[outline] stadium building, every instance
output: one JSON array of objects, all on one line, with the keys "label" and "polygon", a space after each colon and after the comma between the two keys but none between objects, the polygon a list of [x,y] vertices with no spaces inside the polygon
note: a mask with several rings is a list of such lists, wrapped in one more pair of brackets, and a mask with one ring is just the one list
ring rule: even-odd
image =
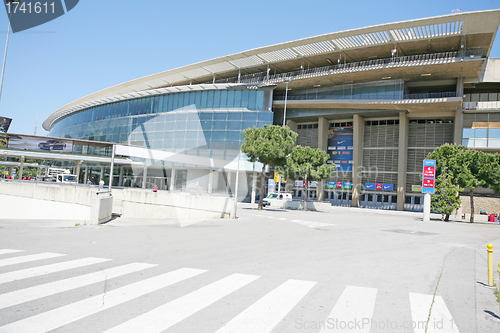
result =
[{"label": "stadium building", "polygon": [[[242,130],[254,126],[285,123],[298,134],[297,144],[325,150],[337,168],[331,179],[318,184],[309,194],[312,200],[331,201],[334,205],[420,211],[423,203],[420,185],[423,159],[435,148],[445,143],[455,143],[487,151],[500,151],[500,59],[488,58],[500,23],[500,10],[486,10],[385,24],[322,35],[250,50],[205,61],[126,82],[86,96],[57,110],[44,121],[43,126],[54,137],[111,142],[178,154],[230,161],[237,157],[242,140]],[[221,172],[221,166],[198,165],[165,159],[147,162],[147,168],[138,172],[120,169],[120,185],[136,186],[137,179],[150,179],[140,187],[160,181],[160,188],[183,189],[194,187],[209,192],[225,191],[230,184],[235,182],[234,172]],[[248,162],[245,166],[248,187],[255,190],[258,168]],[[302,182],[288,184],[296,199],[304,196]]]}]

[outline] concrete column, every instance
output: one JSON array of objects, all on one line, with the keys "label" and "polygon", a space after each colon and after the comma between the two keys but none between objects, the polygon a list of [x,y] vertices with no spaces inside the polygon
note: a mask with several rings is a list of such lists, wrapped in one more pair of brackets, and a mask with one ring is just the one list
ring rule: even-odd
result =
[{"label": "concrete column", "polygon": [[230,172],[226,172],[227,180],[226,189],[226,193],[227,191],[228,195],[231,189],[232,174]]},{"label": "concrete column", "polygon": [[100,180],[100,179],[104,179],[104,166],[101,166],[100,173],[100,177],[99,182]]},{"label": "concrete column", "polygon": [[360,196],[362,177],[361,178],[362,162],[363,145],[364,129],[364,119],[358,115],[353,115],[353,151],[352,178],[353,182],[352,187],[352,207],[359,207]]},{"label": "concrete column", "polygon": [[209,170],[208,181],[208,189],[207,191],[209,194],[212,193],[213,189],[213,182],[214,174],[214,170]]},{"label": "concrete column", "polygon": [[255,172],[253,172],[252,186],[251,197],[251,203],[254,204],[255,204],[256,191],[257,183],[257,179],[259,175],[259,173]]},{"label": "concrete column", "polygon": [[318,149],[322,150],[326,152],[327,152],[328,137],[329,123],[327,119],[322,117],[318,118]]},{"label": "concrete column", "polygon": [[407,115],[405,111],[399,113],[399,136],[398,159],[398,173],[397,196],[397,210],[402,211],[404,210],[404,206],[406,187],[407,156],[408,136],[408,129],[409,123]]},{"label": "concrete column", "polygon": [[292,131],[297,132],[297,126],[296,122],[295,122],[291,120],[286,120],[286,124]]},{"label": "concrete column", "polygon": [[11,176],[13,172],[13,167],[11,166],[9,167],[8,168],[8,172],[9,172],[8,176]]},{"label": "concrete column", "polygon": [[458,107],[455,114],[454,125],[454,143],[458,145],[462,145],[462,137],[463,117],[463,111],[462,107]]},{"label": "concrete column", "polygon": [[[319,116],[318,121],[318,149],[328,152],[327,149],[328,141],[328,137],[329,123],[327,119]],[[324,196],[325,180],[321,180],[323,181],[318,182],[318,186],[316,190],[317,194],[317,198],[316,198],[318,202],[322,202],[324,200]]]},{"label": "concrete column", "polygon": [[18,179],[22,180],[23,176],[23,170],[24,166],[25,158],[26,157],[22,156],[20,158],[20,166],[19,175]]},{"label": "concrete column", "polygon": [[123,184],[123,175],[124,167],[122,166],[120,166],[119,177],[118,186],[122,186]]},{"label": "concrete column", "polygon": [[88,175],[88,167],[85,167],[84,176],[84,184],[87,184],[87,179],[89,178]]},{"label": "concrete column", "polygon": [[145,189],[146,187],[147,176],[147,172],[148,168],[145,166],[143,170],[142,188]]},{"label": "concrete column", "polygon": [[[76,170],[75,172],[76,176],[76,180],[78,184],[79,182],[79,177],[80,173],[81,165],[83,161],[81,159],[80,161],[76,161]],[[85,181],[84,184],[86,181],[85,179]]]},{"label": "concrete column", "polygon": [[176,190],[175,189],[176,172],[176,169],[174,168],[172,168],[171,172],[170,189],[172,191]]}]

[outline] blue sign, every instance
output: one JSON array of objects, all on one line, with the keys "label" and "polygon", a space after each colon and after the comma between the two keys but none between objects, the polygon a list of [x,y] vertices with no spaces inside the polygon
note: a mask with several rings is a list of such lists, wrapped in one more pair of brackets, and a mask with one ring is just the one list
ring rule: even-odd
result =
[{"label": "blue sign", "polygon": [[326,163],[334,163],[336,166],[336,171],[352,172],[353,154],[353,126],[349,127],[335,127],[329,129],[328,140],[328,151],[330,158]]},{"label": "blue sign", "polygon": [[394,191],[394,184],[383,184],[383,191]]},{"label": "blue sign", "polygon": [[365,190],[376,190],[376,183],[365,183]]}]

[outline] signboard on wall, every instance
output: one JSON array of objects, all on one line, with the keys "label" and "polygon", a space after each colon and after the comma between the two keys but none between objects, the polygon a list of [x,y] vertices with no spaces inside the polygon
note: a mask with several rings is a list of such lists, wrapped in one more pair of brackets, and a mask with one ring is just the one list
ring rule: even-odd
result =
[{"label": "signboard on wall", "polygon": [[[305,187],[305,181],[301,180],[295,180],[295,187]],[[313,188],[317,187],[317,182],[315,181],[311,182],[308,182],[308,186],[309,188]]]},{"label": "signboard on wall", "polygon": [[4,117],[0,117],[0,132],[7,133],[11,123],[12,119]]},{"label": "signboard on wall", "polygon": [[373,183],[365,183],[365,190],[387,191],[394,191],[394,184]]},{"label": "signboard on wall", "polygon": [[328,153],[330,157],[327,163],[334,163],[336,166],[336,171],[341,171],[348,172],[352,171],[353,155],[353,127],[351,126],[349,127],[335,127],[329,129],[328,138]]},{"label": "signboard on wall", "polygon": [[61,139],[45,139],[37,137],[27,137],[15,135],[10,135],[8,142],[8,148],[20,150],[39,151],[52,152],[58,152],[71,153],[73,150],[73,145],[72,141],[65,140]]}]

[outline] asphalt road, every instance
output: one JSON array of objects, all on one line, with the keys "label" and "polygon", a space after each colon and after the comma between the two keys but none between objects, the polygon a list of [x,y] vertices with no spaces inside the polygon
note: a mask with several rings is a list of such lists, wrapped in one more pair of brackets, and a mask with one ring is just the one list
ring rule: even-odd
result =
[{"label": "asphalt road", "polygon": [[487,288],[486,243],[494,244],[494,263],[500,262],[500,225],[433,221],[424,224],[418,214],[349,209],[335,209],[329,212],[309,212],[266,209],[262,212],[254,209],[255,205],[240,205],[238,219],[212,220],[135,220],[117,219],[100,226],[60,227],[56,221],[0,220],[0,332],[163,332],[481,332],[500,332],[499,304],[495,300],[492,289]]}]

